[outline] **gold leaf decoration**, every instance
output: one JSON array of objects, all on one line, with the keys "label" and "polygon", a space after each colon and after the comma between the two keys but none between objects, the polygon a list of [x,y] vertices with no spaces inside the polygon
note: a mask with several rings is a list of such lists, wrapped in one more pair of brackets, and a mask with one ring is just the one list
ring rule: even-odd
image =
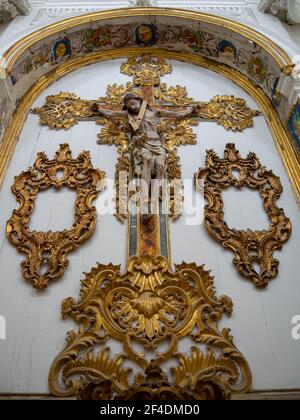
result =
[{"label": "gold leaf decoration", "polygon": [[179,386],[183,384],[187,385],[192,389],[194,389],[199,381],[215,375],[215,369],[223,373],[225,377],[229,371],[234,380],[238,380],[239,372],[236,364],[232,360],[232,359],[226,356],[218,357],[215,352],[209,350],[206,354],[196,347],[191,347],[191,356],[184,354],[177,354],[176,356],[179,362],[178,366],[172,368],[172,373],[174,376],[174,382]]},{"label": "gold leaf decoration", "polygon": [[183,191],[183,186],[181,170],[180,159],[176,152],[174,150],[170,150],[167,154],[166,174],[169,184],[168,199],[169,197],[169,216],[174,220],[178,219],[182,213]]},{"label": "gold leaf decoration", "polygon": [[[144,395],[161,398],[164,393],[182,398],[188,395],[194,399],[226,398],[232,392],[247,392],[251,384],[251,375],[247,362],[234,345],[232,338],[227,331],[219,331],[218,324],[224,314],[231,315],[232,303],[228,297],[224,296],[218,298],[215,293],[213,277],[201,265],[183,263],[175,266],[175,272],[169,270],[167,261],[163,256],[156,257],[146,256],[132,256],[128,262],[127,271],[121,275],[119,266],[110,265],[99,265],[91,270],[82,282],[80,299],[77,303],[70,297],[63,302],[62,311],[63,317],[71,317],[79,326],[79,331],[70,333],[73,338],[68,340],[66,347],[53,362],[49,377],[49,383],[52,394],[59,396],[76,396],[81,399],[136,399]],[[195,343],[191,356],[178,353],[178,345],[181,339],[189,335]],[[109,339],[118,340],[122,345],[123,349],[121,353],[113,356],[109,354],[107,343]],[[169,382],[160,365],[166,361],[170,361],[174,380]],[[123,364],[128,359],[137,367],[133,383],[129,379],[129,372]],[[144,353],[150,351],[154,352],[154,358],[148,362]],[[163,353],[157,351],[160,343],[168,343]],[[138,352],[134,345],[137,341],[145,352]],[[151,377],[156,379],[151,388],[149,381]],[[207,348],[206,352],[199,348],[198,343]]]},{"label": "gold leaf decoration", "polygon": [[[62,277],[68,264],[67,254],[75,249],[92,235],[96,226],[96,210],[92,203],[98,192],[104,188],[105,173],[92,167],[89,152],[83,151],[75,160],[72,156],[68,144],[62,144],[52,160],[49,160],[44,152],[39,153],[33,167],[15,177],[12,190],[20,204],[19,208],[15,210],[7,223],[6,234],[11,243],[21,252],[26,253],[26,259],[21,265],[24,278],[32,283],[33,287],[38,289],[45,288],[49,281]],[[65,186],[76,191],[75,214],[75,220],[70,230],[51,232],[53,231],[43,232],[33,231],[29,229],[30,218],[34,209],[36,197],[39,192],[52,188],[59,190]],[[57,176],[58,171],[63,171],[62,178]],[[44,265],[47,270],[43,275],[41,269]]]},{"label": "gold leaf decoration", "polygon": [[172,69],[171,65],[168,64],[165,59],[157,57],[152,57],[148,55],[143,55],[141,56],[133,57],[128,59],[121,67],[121,72],[130,76],[133,76],[133,84],[136,86],[158,86],[160,83],[160,78],[166,74],[171,73]]},{"label": "gold leaf decoration", "polygon": [[190,400],[201,400],[205,401],[226,400],[230,400],[230,394],[226,388],[215,382],[207,379],[198,381],[193,390],[185,386],[184,388],[170,382],[167,376],[154,360],[145,370],[144,374],[136,375],[134,383],[129,389],[119,394],[114,391],[112,381],[106,380],[92,382],[78,390],[77,398],[81,400],[132,400],[157,401]]},{"label": "gold leaf decoration", "polygon": [[115,177],[116,199],[116,204],[115,209],[116,207],[115,215],[120,222],[124,223],[127,218],[128,210],[129,185],[130,177],[131,170],[130,169],[130,160],[128,155],[123,154],[118,157],[118,160],[116,166]]},{"label": "gold leaf decoration", "polygon": [[[78,390],[88,384],[90,380],[96,381],[110,380],[114,379],[114,385],[120,393],[128,388],[128,376],[131,371],[129,368],[122,368],[122,362],[126,359],[124,356],[120,355],[114,357],[110,357],[110,349],[105,347],[94,357],[93,352],[88,352],[81,358],[73,359],[71,356],[68,363],[64,366],[63,373],[63,379],[65,383],[72,377],[73,379],[75,375],[84,372],[84,376],[81,377],[86,380],[72,380],[72,386]],[[64,396],[68,396],[67,392]]]},{"label": "gold leaf decoration", "polygon": [[196,144],[196,135],[193,131],[192,127],[198,126],[199,122],[195,120],[189,119],[176,120],[174,119],[163,119],[161,122],[161,130],[163,133],[166,147],[170,150],[177,146],[184,145],[192,145]]},{"label": "gold leaf decoration", "polygon": [[[174,183],[178,191],[182,183],[175,179],[174,172],[179,173],[180,163],[176,148],[183,145],[196,145],[196,134],[193,129],[202,121],[215,121],[226,129],[234,131],[241,131],[253,125],[254,117],[260,115],[259,111],[250,109],[247,105],[245,100],[231,96],[216,96],[210,102],[197,101],[189,97],[186,87],[178,85],[170,86],[160,81],[162,77],[172,72],[172,67],[165,59],[144,54],[129,58],[121,65],[121,72],[133,78],[126,84],[112,84],[107,86],[106,95],[96,100],[83,100],[76,95],[63,92],[57,95],[47,96],[45,106],[31,110],[32,112],[39,115],[41,124],[46,125],[54,129],[68,129],[76,124],[81,120],[94,120],[99,125],[103,126],[98,136],[98,144],[117,146],[119,154],[122,158],[116,163],[115,178],[115,185],[117,193],[120,187],[117,183],[117,178],[120,172],[120,167],[124,167],[125,161],[125,153],[131,166],[130,148],[131,128],[126,118],[98,118],[97,112],[92,112],[93,104],[97,103],[102,108],[111,111],[122,111],[124,96],[128,93],[134,93],[145,99],[153,109],[176,110],[180,112],[189,105],[197,105],[194,116],[183,119],[166,118],[161,120],[158,129],[168,153],[167,164],[171,166],[166,168],[168,179],[173,181],[170,191],[169,203],[170,215],[173,220],[181,216],[182,194],[178,193],[175,204]],[[125,203],[125,197],[121,198],[117,197],[115,215],[122,223],[127,218],[121,209]]]},{"label": "gold leaf decoration", "polygon": [[[227,144],[224,153],[224,158],[220,158],[213,150],[207,150],[206,166],[195,174],[196,186],[200,181],[204,181],[204,194],[207,201],[205,208],[205,225],[212,238],[221,243],[224,247],[232,250],[235,255],[233,262],[240,274],[253,282],[256,287],[263,288],[267,286],[269,281],[278,274],[279,261],[273,257],[274,251],[281,249],[283,244],[290,238],[292,228],[290,220],[285,215],[284,210],[277,206],[277,201],[283,191],[279,178],[260,164],[259,159],[251,151],[245,159],[241,157],[234,144]],[[270,220],[270,226],[268,230],[255,231],[249,230],[237,230],[228,226],[224,220],[222,190],[232,186],[239,189],[246,187],[258,191],[263,201],[264,208]],[[234,169],[240,171],[238,180],[233,173]],[[260,273],[255,270],[254,263],[258,264],[260,268]]]},{"label": "gold leaf decoration", "polygon": [[103,102],[104,104],[119,105],[123,105],[123,99],[126,94],[130,92],[137,93],[135,94],[140,94],[140,89],[136,88],[132,82],[128,82],[125,86],[116,84],[108,85],[106,92],[106,96],[104,97],[99,98],[99,102]]},{"label": "gold leaf decoration", "polygon": [[104,126],[101,130],[100,134],[98,134],[98,144],[109,145],[113,145],[117,146],[120,153],[127,151],[129,145],[129,141],[128,134],[130,131],[130,127],[127,121],[119,119],[114,119],[102,118],[97,120],[97,124]]},{"label": "gold leaf decoration", "polygon": [[261,115],[261,112],[257,110],[253,110],[247,106],[246,102],[244,99],[224,95],[222,96],[215,96],[212,100],[205,104],[203,103],[198,115],[204,119],[214,120],[221,125],[227,130],[238,131],[242,131],[254,125],[253,117]]},{"label": "gold leaf decoration", "polygon": [[188,95],[186,87],[180,86],[181,85],[177,85],[174,87],[170,87],[165,83],[161,83],[159,87],[160,88],[156,90],[156,95],[159,100],[160,98],[160,101],[165,102],[171,103],[174,105],[181,106],[185,106],[189,105],[194,102],[193,98],[189,98]]},{"label": "gold leaf decoration", "polygon": [[93,112],[89,109],[91,105],[91,101],[83,100],[75,94],[62,92],[55,95],[47,96],[45,105],[39,108],[32,109],[32,113],[39,115],[41,125],[46,125],[53,129],[68,129],[77,124],[79,119],[89,118],[93,116]]}]

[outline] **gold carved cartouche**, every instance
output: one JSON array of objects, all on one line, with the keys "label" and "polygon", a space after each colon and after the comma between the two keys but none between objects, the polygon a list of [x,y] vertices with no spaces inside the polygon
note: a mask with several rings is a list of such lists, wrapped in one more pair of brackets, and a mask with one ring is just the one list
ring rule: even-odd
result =
[{"label": "gold carved cartouche", "polygon": [[[273,257],[274,251],[281,249],[283,244],[290,238],[292,228],[290,220],[286,217],[283,209],[276,205],[282,191],[282,186],[278,177],[261,165],[259,160],[254,153],[250,152],[246,158],[242,158],[234,144],[227,144],[222,159],[212,150],[207,150],[206,166],[198,171],[195,176],[196,186],[200,186],[204,181],[204,194],[207,201],[205,208],[205,225],[211,237],[222,244],[226,248],[231,249],[235,255],[233,262],[240,274],[253,282],[256,287],[263,288],[267,286],[269,281],[278,274],[279,261]],[[263,201],[264,208],[270,220],[269,230],[254,231],[250,230],[239,230],[229,227],[224,219],[222,191],[230,187],[240,189],[246,187],[258,191]],[[259,273],[255,268],[254,262],[260,266]],[[234,171],[238,171],[239,177],[235,176]]]},{"label": "gold carved cartouche", "polygon": [[[95,230],[96,224],[96,210],[92,203],[96,196],[104,187],[105,172],[93,168],[89,152],[83,151],[76,159],[72,157],[71,150],[67,144],[62,144],[56,153],[54,159],[48,159],[44,152],[39,153],[33,167],[15,177],[12,190],[20,204],[19,208],[14,210],[10,219],[7,223],[6,233],[9,240],[19,251],[26,254],[26,259],[21,264],[23,276],[32,283],[33,287],[39,289],[47,287],[49,281],[62,277],[68,264],[67,254],[78,247],[81,243],[89,238]],[[31,216],[34,210],[37,194],[50,188],[58,190],[64,187],[68,187],[76,192],[75,213],[75,220],[70,230],[41,232],[30,230],[29,225]],[[47,270],[43,274],[42,266]]]}]

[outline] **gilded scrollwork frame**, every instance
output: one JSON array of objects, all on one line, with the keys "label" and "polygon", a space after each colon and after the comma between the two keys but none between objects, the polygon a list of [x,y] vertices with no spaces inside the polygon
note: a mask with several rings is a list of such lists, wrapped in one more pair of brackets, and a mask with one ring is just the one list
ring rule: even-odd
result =
[{"label": "gilded scrollwork frame", "polygon": [[[204,195],[207,201],[205,208],[205,226],[211,237],[220,243],[226,248],[231,249],[235,255],[233,262],[240,274],[252,281],[256,287],[263,288],[267,286],[269,281],[278,275],[279,261],[272,256],[274,252],[281,249],[283,245],[290,237],[292,228],[290,220],[285,214],[283,209],[276,205],[282,191],[282,186],[279,178],[272,171],[262,167],[259,160],[254,153],[250,152],[246,158],[242,158],[234,144],[228,143],[225,149],[223,158],[219,157],[213,150],[207,150],[206,165],[195,174],[196,187],[202,188],[204,183]],[[222,190],[230,187],[240,189],[246,187],[258,191],[262,199],[265,210],[270,221],[269,230],[253,231],[249,229],[245,231],[232,228],[224,221]],[[256,271],[254,263],[259,264],[260,272]],[[240,174],[238,179],[234,173],[235,169]]]},{"label": "gilded scrollwork frame", "polygon": [[[68,264],[67,255],[91,236],[96,227],[97,214],[93,202],[97,195],[105,186],[105,173],[98,169],[94,169],[92,165],[89,152],[83,151],[77,158],[73,158],[68,144],[61,144],[53,159],[48,159],[44,152],[39,152],[33,166],[16,177],[12,187],[12,191],[20,204],[19,208],[14,210],[11,217],[7,223],[6,232],[8,238],[17,250],[26,254],[26,258],[21,264],[23,277],[31,282],[34,288],[41,289],[48,286],[49,281],[62,277]],[[31,217],[34,210],[37,194],[50,188],[60,190],[64,186],[76,191],[75,212],[74,222],[70,230],[44,232],[31,230],[29,226]],[[43,273],[42,268],[47,269]],[[57,175],[61,172],[61,176]]]}]

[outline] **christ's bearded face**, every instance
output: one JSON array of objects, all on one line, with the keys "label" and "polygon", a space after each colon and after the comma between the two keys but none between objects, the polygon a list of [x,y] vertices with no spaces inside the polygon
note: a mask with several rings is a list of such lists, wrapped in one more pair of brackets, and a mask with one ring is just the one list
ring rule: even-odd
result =
[{"label": "christ's bearded face", "polygon": [[134,113],[138,113],[140,109],[141,105],[140,101],[137,99],[131,99],[126,102],[126,107],[127,105],[128,110]]}]

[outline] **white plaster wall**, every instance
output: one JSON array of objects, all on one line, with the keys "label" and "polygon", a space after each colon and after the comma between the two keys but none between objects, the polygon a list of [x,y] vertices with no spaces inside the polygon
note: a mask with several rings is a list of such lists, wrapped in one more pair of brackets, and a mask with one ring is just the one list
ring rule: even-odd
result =
[{"label": "white plaster wall", "polygon": [[[70,264],[63,278],[51,284],[46,291],[37,292],[23,280],[19,266],[23,256],[16,251],[5,238],[5,224],[16,205],[15,198],[10,191],[13,177],[33,163],[37,152],[45,150],[51,158],[60,143],[68,142],[75,157],[83,148],[91,151],[93,164],[106,171],[112,179],[117,155],[114,147],[96,145],[96,136],[100,128],[92,122],[81,123],[68,131],[51,131],[47,128],[39,126],[37,116],[29,115],[0,194],[0,314],[5,316],[7,321],[7,340],[0,340],[0,392],[17,393],[48,393],[47,379],[50,366],[54,358],[64,346],[66,332],[75,326],[71,321],[60,321],[60,303],[67,296],[78,297],[82,272],[87,272],[98,262],[125,263],[126,241],[126,227],[119,224],[112,215],[99,218],[95,235],[70,256]],[[171,245],[173,262],[194,261],[212,270],[218,295],[227,294],[234,300],[234,312],[232,318],[223,322],[224,326],[231,328],[237,345],[249,361],[254,377],[254,389],[300,388],[300,341],[293,341],[291,337],[291,318],[300,312],[299,276],[300,266],[298,251],[300,243],[299,234],[299,213],[286,175],[263,117],[255,119],[255,127],[240,134],[229,133],[214,123],[201,123],[197,129],[198,145],[180,148],[184,178],[192,178],[193,174],[204,162],[206,148],[213,148],[222,155],[226,142],[235,142],[243,155],[251,150],[257,153],[263,163],[281,177],[284,189],[280,204],[293,222],[293,235],[282,251],[276,254],[280,260],[280,273],[266,291],[255,290],[252,284],[238,275],[232,263],[233,255],[211,239],[203,226],[186,226],[184,216],[171,226]],[[77,71],[56,82],[40,96],[35,105],[41,105],[47,95],[63,91],[71,91],[85,98],[95,98],[104,95],[107,83],[126,83],[129,77],[118,73],[122,60],[110,62],[96,64]],[[188,64],[172,62],[174,71],[162,80],[168,83],[186,85],[190,94],[196,99],[207,100],[217,94],[233,94],[247,99],[250,106],[256,106],[245,92],[231,82],[205,70]],[[238,228],[242,227],[261,228],[268,225],[258,196],[249,192],[244,194],[229,191],[226,195],[225,210],[228,223]],[[70,194],[51,194],[45,193],[39,198],[33,220],[35,227],[47,229],[67,227],[71,224],[73,216],[70,212]]]}]

